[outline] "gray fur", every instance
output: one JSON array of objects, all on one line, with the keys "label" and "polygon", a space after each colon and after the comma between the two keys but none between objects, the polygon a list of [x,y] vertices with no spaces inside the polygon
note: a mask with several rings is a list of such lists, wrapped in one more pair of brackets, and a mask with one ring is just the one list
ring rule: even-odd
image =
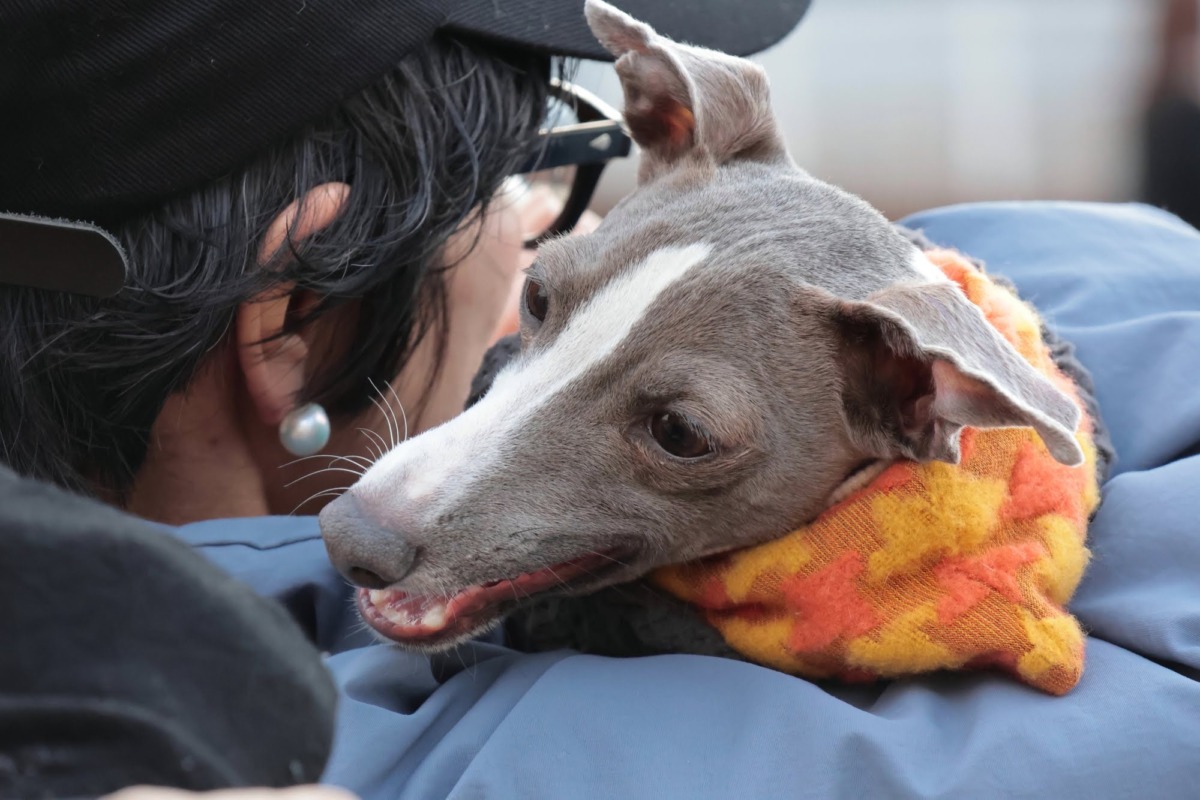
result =
[{"label": "gray fur", "polygon": [[[769,109],[765,76],[749,62],[672,43],[604,3],[588,0],[589,21],[618,58],[631,130],[647,153],[638,189],[614,208],[595,233],[545,244],[531,275],[547,288],[551,308],[542,324],[523,313],[521,353],[497,377],[496,390],[455,420],[395,448],[321,516],[333,562],[393,577],[398,588],[413,595],[442,595],[596,553],[611,554],[612,566],[569,587],[578,594],[633,580],[660,566],[773,539],[813,519],[863,462],[903,458],[956,460],[960,427],[1035,426],[1058,459],[1071,464],[1083,459],[1071,435],[1079,418],[1075,406],[1021,359],[956,288],[917,267],[918,250],[864,201],[807,175],[785,155]],[[619,345],[527,413],[513,404],[520,385],[570,338],[571,324],[596,298],[667,248],[704,244],[709,255],[659,294]],[[699,421],[716,447],[713,455],[688,462],[672,457],[655,444],[646,421],[664,410],[680,411]],[[370,547],[358,547],[349,533],[359,514],[371,520]],[[692,120],[683,134],[664,141],[656,120]],[[393,553],[380,546],[377,525],[394,534]],[[525,600],[516,596],[481,627]],[[433,473],[444,479],[420,492],[416,488]],[[435,643],[449,647],[475,630]]]}]

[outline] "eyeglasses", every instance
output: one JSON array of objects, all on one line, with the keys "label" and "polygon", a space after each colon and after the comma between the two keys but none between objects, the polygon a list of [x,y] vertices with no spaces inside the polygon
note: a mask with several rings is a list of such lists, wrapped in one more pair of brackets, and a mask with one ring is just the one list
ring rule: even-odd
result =
[{"label": "eyeglasses", "polygon": [[548,228],[531,236],[525,242],[526,248],[535,248],[547,239],[573,230],[589,206],[604,169],[611,160],[630,155],[632,141],[624,126],[620,113],[589,92],[573,84],[555,79],[551,83],[551,97],[546,129],[542,129],[538,150],[518,173],[529,188],[544,187],[561,203],[561,211]]}]

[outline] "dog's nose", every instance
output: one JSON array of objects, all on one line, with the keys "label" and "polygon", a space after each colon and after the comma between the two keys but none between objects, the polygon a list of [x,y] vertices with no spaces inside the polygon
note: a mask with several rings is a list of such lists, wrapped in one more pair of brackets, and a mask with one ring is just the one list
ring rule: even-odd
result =
[{"label": "dog's nose", "polygon": [[327,505],[319,515],[321,532],[331,562],[340,573],[354,584],[367,589],[382,589],[403,579],[411,571],[417,551],[401,532],[388,530],[372,519],[368,513],[364,513],[358,500],[348,492]]}]

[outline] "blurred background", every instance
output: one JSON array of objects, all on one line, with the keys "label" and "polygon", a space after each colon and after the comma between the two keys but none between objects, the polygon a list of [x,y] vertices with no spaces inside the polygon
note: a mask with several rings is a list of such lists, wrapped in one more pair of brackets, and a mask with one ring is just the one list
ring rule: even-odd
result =
[{"label": "blurred background", "polygon": [[[894,218],[931,206],[985,199],[1149,200],[1200,224],[1200,114],[1196,102],[1200,63],[1197,58],[1197,0],[817,0],[795,33],[757,59],[770,73],[774,103],[793,156],[810,173],[856,192]],[[632,188],[637,164],[630,160],[609,166],[594,205],[602,212]],[[576,80],[619,108],[622,95],[610,65],[583,64]]]}]

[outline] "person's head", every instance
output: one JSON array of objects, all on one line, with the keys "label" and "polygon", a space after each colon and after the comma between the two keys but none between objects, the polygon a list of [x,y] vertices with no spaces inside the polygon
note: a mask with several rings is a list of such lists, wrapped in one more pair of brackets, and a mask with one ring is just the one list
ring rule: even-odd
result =
[{"label": "person's head", "polygon": [[[292,9],[301,22],[240,3],[169,3],[171,14],[131,0],[63,1],[58,16],[73,15],[78,25],[53,27],[51,18],[18,20],[30,34],[21,44],[31,64],[3,91],[30,103],[32,123],[9,130],[0,168],[0,210],[91,220],[110,230],[128,253],[125,288],[107,299],[0,284],[0,457],[25,474],[107,497],[174,521],[226,513],[290,512],[305,497],[332,484],[292,479],[313,471],[312,464],[296,465],[277,439],[278,424],[289,411],[311,400],[325,406],[334,422],[327,454],[365,457],[402,407],[411,417],[392,426],[437,424],[460,406],[522,262],[522,231],[506,201],[490,203],[509,175],[519,172],[537,150],[554,64],[550,54],[592,55],[571,42],[571,25],[589,48],[580,4],[537,40],[538,20],[489,19],[494,2],[459,3],[450,13],[438,3],[348,2],[331,11]],[[93,47],[45,66],[37,62],[38,35],[62,35],[56,47]],[[59,122],[44,145],[31,138],[48,119]],[[70,61],[80,87],[64,82],[62,66]],[[204,509],[179,506],[188,495]],[[544,2],[545,14],[565,4]]]},{"label": "person's head", "polygon": [[[448,276],[443,251],[448,239],[530,155],[546,106],[548,60],[533,55],[499,54],[441,35],[411,53],[381,79],[236,170],[114,226],[128,254],[130,269],[125,289],[108,300],[0,287],[0,315],[6,322],[0,366],[0,435],[6,459],[27,474],[77,488],[127,494],[146,460],[151,434],[169,396],[185,391],[206,368],[229,392],[203,396],[213,426],[228,426],[217,407],[224,399],[236,407],[240,431],[212,430],[213,435],[244,434],[262,471],[291,460],[269,434],[294,405],[311,400],[324,404],[338,424],[330,452],[355,453],[365,448],[353,422],[392,381],[422,340],[438,350],[446,345]],[[413,376],[427,388],[436,375]]]}]

